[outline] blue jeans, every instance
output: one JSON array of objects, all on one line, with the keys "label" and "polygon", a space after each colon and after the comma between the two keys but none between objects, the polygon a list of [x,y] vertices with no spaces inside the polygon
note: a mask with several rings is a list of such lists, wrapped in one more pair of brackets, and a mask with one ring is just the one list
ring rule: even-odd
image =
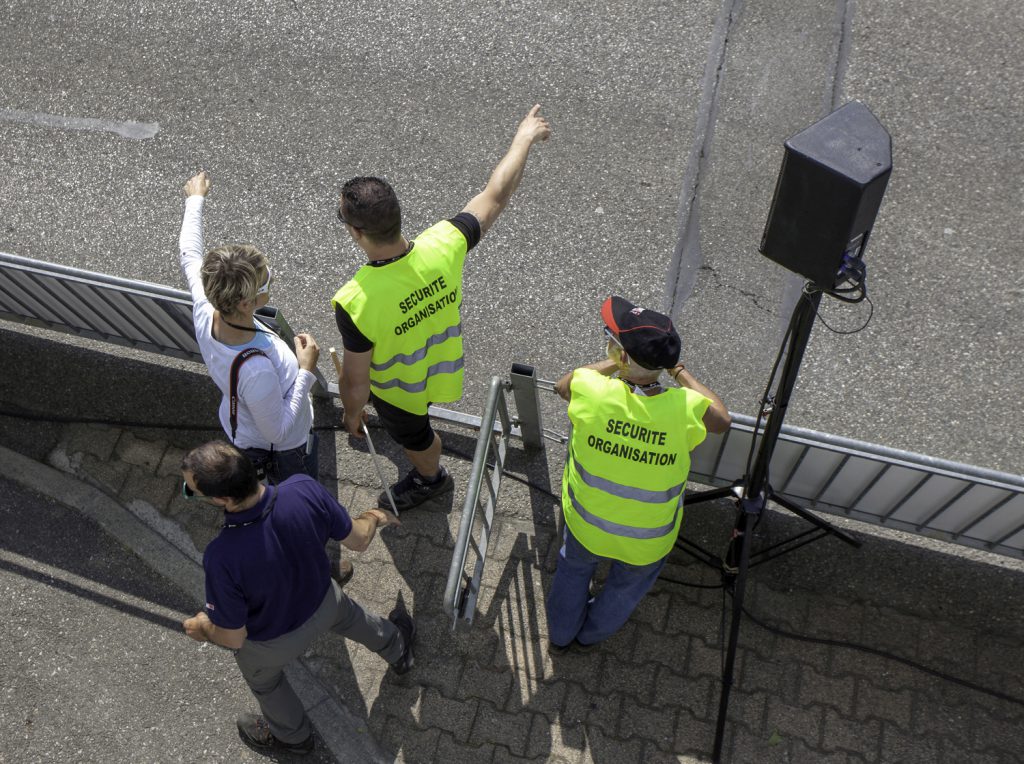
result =
[{"label": "blue jeans", "polygon": [[[628,619],[636,607],[653,585],[664,565],[667,557],[647,565],[637,566],[593,554],[578,542],[566,526],[563,545],[560,551],[557,567],[547,600],[549,640],[559,646],[569,645],[574,639],[585,645],[597,643],[613,635]],[[607,558],[612,563],[606,582],[600,592],[591,599],[589,595],[589,586],[598,564]]]}]

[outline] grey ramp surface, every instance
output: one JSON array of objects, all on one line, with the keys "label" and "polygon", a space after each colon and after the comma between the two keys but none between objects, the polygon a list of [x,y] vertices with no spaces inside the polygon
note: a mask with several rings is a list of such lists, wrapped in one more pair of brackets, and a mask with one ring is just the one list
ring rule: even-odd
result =
[{"label": "grey ramp surface", "polygon": [[[196,604],[76,511],[4,479],[0,483],[0,614],[5,624],[0,675],[0,726],[4,731],[0,762],[267,761],[240,742],[233,722],[236,714],[256,707],[228,652],[190,641],[180,629],[180,619],[195,610]],[[314,760],[331,761],[319,754]]]},{"label": "grey ramp surface", "polygon": [[[952,452],[958,460],[1021,473],[1022,417],[1019,349],[1024,341],[1024,280],[1019,267],[1020,192],[1019,171],[1024,134],[1018,117],[1023,107],[1024,61],[1011,53],[1024,31],[1024,15],[1019,5],[998,0],[965,7],[870,0],[859,3],[846,86],[872,104],[892,132],[897,166],[884,211],[886,222],[872,246],[880,253],[873,277],[879,306],[885,308],[877,342],[853,355],[852,368],[868,368],[871,353],[886,357],[885,396],[864,412],[901,442],[915,442],[926,453]],[[839,373],[840,360],[819,361],[826,375]]]},{"label": "grey ramp surface", "polygon": [[[130,140],[108,131],[68,130],[1,119],[0,250],[179,286],[175,251],[183,180],[202,164],[216,181],[208,212],[207,241],[252,240],[270,253],[277,278],[274,299],[297,330],[310,329],[326,346],[338,340],[326,301],[361,260],[332,214],[339,183],[356,173],[380,173],[396,182],[411,233],[457,211],[482,186],[526,108],[541,101],[556,131],[550,143],[534,149],[519,195],[470,260],[466,275],[467,393],[458,408],[478,414],[490,374],[525,360],[550,378],[602,354],[597,307],[612,290],[649,305],[674,304],[679,283],[672,263],[681,209],[693,189],[699,199],[693,297],[677,301],[687,363],[738,412],[753,413],[788,311],[793,279],[756,253],[785,139],[846,99],[862,98],[893,134],[895,171],[867,257],[876,317],[862,333],[840,338],[817,326],[788,418],[791,424],[1004,471],[1022,471],[1020,385],[1013,350],[1022,343],[1021,284],[1015,272],[1019,129],[1021,62],[1007,51],[1020,34],[1024,10],[1003,0],[949,8],[939,4],[821,1],[578,6],[536,2],[456,8],[442,3],[334,6],[325,2],[185,4],[36,4],[22,0],[7,4],[0,32],[0,107],[21,112],[159,124],[152,140]],[[841,329],[856,328],[868,312],[826,301],[822,316]],[[564,422],[561,405],[552,398],[545,406],[551,423]],[[699,174],[687,175],[693,157],[701,158]]]},{"label": "grey ramp surface", "polygon": [[[735,411],[753,413],[752,401],[760,394],[800,280],[756,253],[782,156],[783,140],[850,98],[863,100],[893,135],[894,171],[866,256],[874,316],[866,330],[851,336],[836,336],[819,323],[815,328],[787,420],[792,424],[996,469],[1020,472],[1020,367],[1007,356],[1021,342],[1022,306],[1014,229],[1019,218],[1014,165],[1022,133],[1011,116],[1019,111],[1020,92],[1005,83],[1021,81],[1021,63],[1005,53],[1023,21],[1020,7],[998,2],[951,8],[938,4],[796,1],[780,3],[738,3],[725,50],[714,137],[701,207],[704,265],[681,321],[698,353],[693,363]],[[826,298],[821,315],[840,331],[857,328],[869,317],[868,305],[846,306]]]},{"label": "grey ramp surface", "polygon": [[[628,253],[627,291],[657,302],[673,244],[678,179],[697,101],[706,40],[716,13],[714,4],[654,5],[639,13],[632,4],[614,3],[593,12],[585,7],[543,3],[485,4],[470,11],[441,4],[354,4],[341,13],[330,3],[280,2],[262,8],[243,3],[165,7],[103,3],[63,15],[18,2],[3,33],[0,62],[11,74],[0,87],[0,100],[19,110],[143,120],[161,125],[152,141],[129,141],[108,133],[54,130],[16,122],[0,122],[13,173],[3,183],[6,251],[174,285],[180,282],[175,253],[183,182],[200,164],[213,172],[214,188],[207,214],[207,241],[252,240],[269,252],[277,277],[275,299],[295,327],[336,339],[328,298],[362,260],[332,213],[340,183],[354,174],[379,173],[395,182],[406,213],[406,229],[410,234],[459,211],[483,186],[528,107],[540,101],[556,130],[551,142],[534,150],[522,188],[467,268],[465,323],[474,383],[514,361],[565,352],[565,330],[590,338],[596,321],[579,304],[595,306],[611,282],[623,284],[622,259]],[[477,409],[486,385],[472,384],[464,405]],[[561,319],[547,326],[537,318],[550,315]]]}]

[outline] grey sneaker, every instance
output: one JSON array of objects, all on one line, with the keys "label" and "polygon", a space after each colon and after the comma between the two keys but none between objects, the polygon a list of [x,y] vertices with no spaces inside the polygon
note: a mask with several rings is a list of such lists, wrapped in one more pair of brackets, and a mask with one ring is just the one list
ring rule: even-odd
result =
[{"label": "grey sneaker", "polygon": [[388,620],[395,624],[403,638],[404,650],[397,662],[391,664],[391,670],[401,676],[411,670],[414,664],[414,646],[416,634],[416,628],[414,620],[404,609],[396,608],[388,615]]},{"label": "grey sneaker", "polygon": [[[449,472],[441,465],[437,480],[433,483],[427,483],[414,468],[405,477],[391,486],[391,491],[397,510],[401,512],[411,509],[427,501],[443,495],[453,490],[454,482]],[[390,506],[386,492],[378,497],[379,506],[386,508]]]},{"label": "grey sneaker", "polygon": [[299,755],[306,755],[314,750],[314,738],[312,734],[304,741],[292,744],[281,741],[272,734],[264,717],[249,712],[238,717],[236,722],[240,737],[246,743],[255,748],[266,751],[275,751],[286,752]]}]

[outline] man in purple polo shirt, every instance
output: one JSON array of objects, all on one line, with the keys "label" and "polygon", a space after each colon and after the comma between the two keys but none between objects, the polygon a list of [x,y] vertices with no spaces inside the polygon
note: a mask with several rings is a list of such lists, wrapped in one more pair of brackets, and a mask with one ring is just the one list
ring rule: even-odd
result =
[{"label": "man in purple polo shirt", "polygon": [[329,630],[367,646],[387,661],[398,675],[412,669],[415,623],[405,611],[396,607],[387,620],[368,612],[345,595],[331,578],[329,560],[324,548],[328,538],[339,540],[348,550],[365,551],[378,529],[400,524],[394,514],[372,508],[353,520],[331,494],[309,476],[300,473],[270,488],[259,482],[251,462],[233,446],[223,442],[209,442],[188,453],[181,463],[184,496],[200,498],[224,510],[224,525],[219,535],[206,547],[203,563],[206,576],[206,608],[182,623],[188,636],[198,641],[209,641],[234,651],[236,661],[264,715],[244,714],[236,721],[241,738],[256,748],[304,754],[313,750],[314,740],[309,720],[283,672],[285,666],[304,652],[316,637]]}]

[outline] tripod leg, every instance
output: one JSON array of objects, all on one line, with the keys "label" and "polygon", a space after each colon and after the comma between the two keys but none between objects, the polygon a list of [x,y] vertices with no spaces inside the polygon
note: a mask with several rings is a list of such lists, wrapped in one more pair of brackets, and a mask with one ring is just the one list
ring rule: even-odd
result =
[{"label": "tripod leg", "polygon": [[862,547],[862,542],[858,539],[815,515],[806,509],[786,498],[772,493],[771,500],[815,526],[838,538],[848,544],[857,548]]},{"label": "tripod leg", "polygon": [[739,519],[733,543],[739,546],[739,563],[737,572],[732,584],[732,611],[725,664],[723,669],[721,689],[712,760],[716,764],[720,763],[724,739],[724,734],[730,696],[734,675],[735,660],[742,615],[742,610],[747,572],[749,567],[750,551],[748,532],[751,514],[745,511]]},{"label": "tripod leg", "polygon": [[687,493],[684,498],[684,506],[691,506],[695,504],[726,498],[735,498],[736,495],[734,490],[735,486],[728,486],[720,488],[712,489],[706,491],[692,492]]}]

